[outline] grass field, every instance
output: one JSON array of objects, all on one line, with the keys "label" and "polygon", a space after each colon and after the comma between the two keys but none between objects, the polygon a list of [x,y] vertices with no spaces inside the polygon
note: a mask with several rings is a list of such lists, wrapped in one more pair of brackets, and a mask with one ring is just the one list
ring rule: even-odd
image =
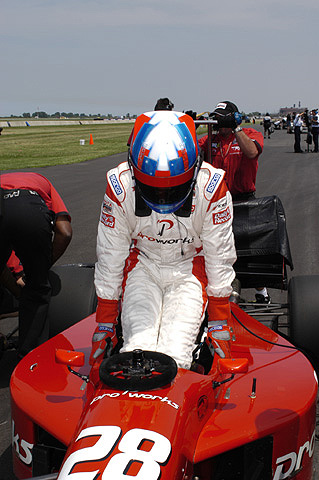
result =
[{"label": "grass field", "polygon": [[[25,127],[5,127],[0,136],[0,170],[17,169],[68,164],[80,162],[127,151],[127,141],[133,127],[133,122],[120,124],[97,125],[53,126]],[[197,131],[198,134],[205,133],[201,126]],[[92,133],[94,145],[88,144]],[[85,145],[80,145],[80,139],[85,139]]]},{"label": "grass field", "polygon": [[[132,122],[122,124],[97,125],[54,126],[36,127],[18,127],[4,128],[0,136],[0,170],[57,165],[75,163],[127,151],[127,141],[133,126]],[[88,144],[92,133],[94,145]],[[80,139],[85,139],[85,145],[80,145]]]}]

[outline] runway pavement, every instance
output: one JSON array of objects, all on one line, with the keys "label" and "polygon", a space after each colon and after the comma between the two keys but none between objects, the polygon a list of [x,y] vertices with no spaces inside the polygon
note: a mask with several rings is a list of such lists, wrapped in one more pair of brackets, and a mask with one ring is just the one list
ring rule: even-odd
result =
[{"label": "runway pavement", "polygon": [[[293,272],[288,272],[289,276],[298,275],[319,274],[319,217],[318,213],[319,203],[319,153],[294,154],[293,149],[294,137],[283,130],[276,130],[270,139],[265,139],[264,151],[259,160],[259,169],[257,179],[257,196],[279,195],[285,209],[290,245],[295,268]],[[63,198],[72,216],[73,236],[71,244],[59,263],[90,263],[95,261],[95,253],[96,233],[100,207],[105,187],[105,172],[127,158],[125,153],[78,164],[31,169],[44,175],[51,181]],[[6,351],[0,362],[0,480],[13,480],[11,460],[10,437],[11,433],[9,395],[9,379],[15,364],[14,351]],[[7,331],[15,325],[16,319],[0,320],[0,331]],[[285,301],[286,292],[273,291],[271,296],[279,301]],[[318,446],[316,441],[315,458],[315,468],[319,473]],[[302,140],[303,147],[306,147],[304,134]],[[260,125],[255,128],[261,129]],[[314,478],[319,478],[318,474]]]}]

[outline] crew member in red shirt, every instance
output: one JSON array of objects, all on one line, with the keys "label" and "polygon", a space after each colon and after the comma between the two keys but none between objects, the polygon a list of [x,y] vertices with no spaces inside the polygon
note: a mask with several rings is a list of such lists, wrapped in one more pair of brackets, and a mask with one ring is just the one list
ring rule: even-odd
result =
[{"label": "crew member in red shirt", "polygon": [[[217,168],[222,168],[226,173],[226,183],[233,197],[233,201],[243,200],[254,198],[256,189],[255,185],[258,166],[258,158],[262,151],[263,147],[263,134],[251,128],[243,128],[240,126],[241,120],[241,116],[236,105],[229,101],[219,102],[210,117],[217,122],[215,127],[216,133],[212,135],[212,142],[211,149],[213,166]],[[199,145],[204,155],[205,160],[207,159],[208,145],[208,137],[207,135],[199,139]]]},{"label": "crew member in red shirt", "polygon": [[[211,119],[215,121],[215,127],[216,133],[212,135],[211,156],[211,162],[214,167],[223,169],[226,173],[225,177],[226,183],[231,194],[234,203],[237,201],[243,201],[255,198],[256,185],[256,178],[258,167],[258,159],[263,149],[263,134],[251,128],[243,128],[240,126],[242,119],[237,107],[235,104],[229,101],[223,101],[218,103],[215,109],[210,115]],[[270,303],[271,300],[266,287],[256,288],[255,298],[258,303]],[[207,135],[199,139],[199,145],[206,161],[207,160],[208,144],[208,137]]]},{"label": "crew member in red shirt", "polygon": [[51,292],[48,274],[50,267],[59,259],[66,249],[72,237],[71,217],[62,199],[49,180],[40,174],[28,172],[14,172],[0,175],[0,184],[2,197],[0,227],[0,275],[7,269],[7,264],[13,249],[21,262],[25,276],[25,285],[21,290],[19,305],[19,333],[18,356],[23,356],[37,346],[39,337],[44,334],[45,323]]}]

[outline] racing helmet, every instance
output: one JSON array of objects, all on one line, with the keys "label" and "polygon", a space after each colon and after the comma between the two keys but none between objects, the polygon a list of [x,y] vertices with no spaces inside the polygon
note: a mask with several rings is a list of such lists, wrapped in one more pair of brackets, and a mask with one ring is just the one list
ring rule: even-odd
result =
[{"label": "racing helmet", "polygon": [[237,126],[242,122],[242,116],[239,111],[237,107],[234,103],[224,100],[226,101],[219,102],[216,106],[214,110],[209,117],[216,121],[216,129],[223,128],[234,128],[233,119],[235,117]]},{"label": "racing helmet", "polygon": [[142,114],[137,118],[134,126],[133,137],[129,151],[128,159],[135,182],[137,193],[151,209],[159,213],[172,213],[178,210],[185,202],[188,197],[192,193],[200,165],[200,159],[195,126],[193,119],[184,113],[173,111],[153,111]]}]

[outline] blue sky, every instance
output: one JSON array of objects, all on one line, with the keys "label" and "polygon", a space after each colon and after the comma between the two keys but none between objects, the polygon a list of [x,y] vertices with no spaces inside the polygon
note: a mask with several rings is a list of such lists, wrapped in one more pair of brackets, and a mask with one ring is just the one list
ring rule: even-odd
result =
[{"label": "blue sky", "polygon": [[311,109],[319,106],[318,87],[318,34],[319,0],[227,0],[223,1],[207,0],[63,0],[2,0],[0,20],[1,73],[0,116],[42,110],[51,113],[58,111],[100,114],[138,114],[152,109],[159,97],[170,97],[177,110],[211,111],[219,100],[231,100],[247,113],[252,111],[275,112],[282,106],[302,105]]}]

